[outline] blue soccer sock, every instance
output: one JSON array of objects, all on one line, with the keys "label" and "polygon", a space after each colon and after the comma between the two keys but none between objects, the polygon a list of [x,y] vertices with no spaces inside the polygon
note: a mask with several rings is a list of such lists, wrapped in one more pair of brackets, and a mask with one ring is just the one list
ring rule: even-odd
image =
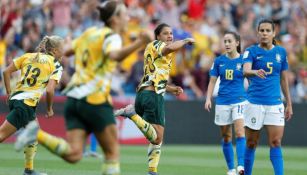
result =
[{"label": "blue soccer sock", "polygon": [[253,148],[250,148],[246,147],[245,151],[244,166],[244,175],[250,175],[252,174],[252,170],[255,156],[255,150],[257,149]]},{"label": "blue soccer sock", "polygon": [[226,142],[222,141],[222,146],[225,159],[229,170],[234,169],[234,153],[232,144],[231,140],[230,142]]},{"label": "blue soccer sock", "polygon": [[282,151],[280,146],[276,147],[271,147],[270,150],[270,159],[272,163],[274,170],[275,175],[281,175],[285,174],[283,172],[283,162]]},{"label": "blue soccer sock", "polygon": [[237,156],[238,166],[244,166],[244,156],[246,144],[246,140],[245,137],[240,137],[236,138],[236,148]]},{"label": "blue soccer sock", "polygon": [[92,152],[96,152],[97,150],[97,141],[95,135],[92,133],[90,136],[90,151]]}]

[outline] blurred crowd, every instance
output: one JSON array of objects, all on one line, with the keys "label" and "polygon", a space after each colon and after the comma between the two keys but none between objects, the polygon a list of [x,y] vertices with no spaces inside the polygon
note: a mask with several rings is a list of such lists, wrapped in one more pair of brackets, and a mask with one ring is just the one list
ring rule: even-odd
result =
[{"label": "blurred crowd", "polygon": [[[307,102],[307,0],[302,0],[125,0],[131,18],[126,32],[122,34],[126,46],[135,39],[142,30],[153,30],[157,24],[163,22],[172,26],[175,40],[193,36],[197,43],[178,52],[172,66],[170,82],[183,87],[185,91],[183,95],[176,97],[166,94],[166,99],[178,99],[182,100],[201,99],[205,97],[209,80],[208,72],[215,58],[224,52],[222,43],[223,33],[227,30],[237,31],[241,36],[242,44],[242,50],[251,45],[257,43],[256,29],[258,21],[264,18],[273,19],[276,24],[276,38],[279,44],[286,48],[290,67],[289,80],[291,95],[294,102]],[[67,45],[89,27],[94,26],[104,26],[99,20],[99,16],[95,6],[102,1],[96,0],[0,0],[0,71],[14,59],[26,52],[34,52],[36,47],[44,35],[59,35],[66,39]],[[119,65],[113,75],[112,95],[122,98],[132,98],[135,94],[135,90],[143,74],[143,49],[131,55]],[[57,95],[65,87],[74,71],[74,57],[63,58],[62,62],[64,69],[62,80]],[[5,94],[3,82],[0,77],[0,94]],[[14,85],[18,78],[18,73],[12,77]]]}]

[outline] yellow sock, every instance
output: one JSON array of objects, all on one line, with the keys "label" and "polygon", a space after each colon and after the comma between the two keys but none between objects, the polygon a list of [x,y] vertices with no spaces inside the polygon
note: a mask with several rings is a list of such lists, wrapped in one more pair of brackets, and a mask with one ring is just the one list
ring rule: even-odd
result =
[{"label": "yellow sock", "polygon": [[159,163],[161,152],[161,145],[162,143],[158,145],[149,144],[148,151],[148,171],[151,172],[156,172],[157,174],[157,168]]},{"label": "yellow sock", "polygon": [[105,175],[120,175],[120,165],[118,161],[116,160],[105,160],[102,166],[102,174]]},{"label": "yellow sock", "polygon": [[151,124],[147,122],[138,115],[136,114],[132,116],[131,119],[134,122],[144,135],[150,142],[154,142],[157,138],[157,134],[154,128]]},{"label": "yellow sock", "polygon": [[70,147],[69,145],[64,139],[56,137],[43,131],[44,130],[39,129],[37,136],[37,139],[40,144],[41,144],[53,153],[57,155],[62,156],[69,153],[70,151]]},{"label": "yellow sock", "polygon": [[37,142],[34,143],[25,147],[24,150],[25,165],[25,169],[29,170],[33,170],[33,161],[36,154],[37,148]]}]

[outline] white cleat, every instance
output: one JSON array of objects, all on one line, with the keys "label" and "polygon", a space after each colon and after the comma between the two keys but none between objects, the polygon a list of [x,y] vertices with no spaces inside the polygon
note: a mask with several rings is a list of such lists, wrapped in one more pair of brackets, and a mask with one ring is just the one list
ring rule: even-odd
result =
[{"label": "white cleat", "polygon": [[227,174],[228,175],[236,175],[236,170],[234,169],[232,169],[228,171]]},{"label": "white cleat", "polygon": [[22,133],[18,135],[15,144],[15,150],[19,152],[20,151],[26,146],[34,143],[37,139],[37,133],[39,129],[39,126],[36,120],[32,121],[31,121],[22,132]]},{"label": "white cleat", "polygon": [[124,108],[119,109],[114,112],[114,116],[116,117],[117,116],[122,116],[126,118],[129,118],[136,114],[135,110],[134,105],[130,104],[128,105]]},{"label": "white cleat", "polygon": [[242,166],[238,166],[237,169],[237,175],[244,175],[244,167]]}]

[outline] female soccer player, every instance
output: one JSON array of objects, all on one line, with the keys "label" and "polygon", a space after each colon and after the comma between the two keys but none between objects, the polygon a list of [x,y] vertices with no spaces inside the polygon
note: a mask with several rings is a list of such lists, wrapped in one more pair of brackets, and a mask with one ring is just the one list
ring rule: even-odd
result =
[{"label": "female soccer player", "polygon": [[[19,129],[26,126],[30,121],[36,120],[35,111],[37,105],[45,89],[46,89],[47,99],[47,116],[49,117],[53,116],[52,101],[54,93],[54,90],[62,75],[62,67],[59,62],[63,54],[63,39],[57,36],[45,36],[38,46],[37,53],[27,53],[18,58],[15,58],[11,64],[4,70],[3,74],[6,91],[8,96],[8,100],[10,111],[5,121],[0,128],[0,142],[2,142],[14,133]],[[37,144],[36,142],[29,145],[25,145],[25,168],[24,175],[38,175],[41,174],[33,170],[33,161],[37,148]],[[21,70],[21,79],[17,82],[16,89],[12,92],[10,85],[10,75],[17,70]]]},{"label": "female soccer player", "polygon": [[148,150],[148,167],[149,165],[148,174],[151,175],[156,175],[161,151],[161,146],[163,139],[165,120],[164,100],[163,96],[166,91],[178,96],[184,90],[178,86],[171,86],[167,85],[171,64],[175,57],[174,52],[180,49],[185,45],[194,43],[194,39],[190,38],[173,42],[173,35],[171,27],[164,23],[157,26],[154,32],[155,34],[155,40],[147,45],[144,55],[145,58],[144,63],[144,75],[138,88],[135,103],[135,105],[128,105],[127,107],[120,109],[115,112],[115,116],[120,115],[130,119],[134,122],[150,142]]},{"label": "female soccer player", "polygon": [[232,143],[232,124],[234,124],[236,138],[237,158],[238,162],[237,171],[239,175],[244,174],[244,156],[245,146],[244,121],[243,109],[246,102],[246,94],[244,88],[243,65],[243,60],[240,54],[241,49],[240,42],[240,36],[233,32],[226,32],[224,35],[224,46],[227,54],[222,55],[215,59],[214,63],[212,66],[210,73],[211,78],[209,83],[206,101],[204,106],[206,110],[210,111],[212,105],[211,100],[215,85],[218,77],[220,77],[220,82],[218,94],[216,99],[215,116],[215,124],[220,126],[222,138],[222,147],[224,155],[228,168],[227,175],[236,175],[236,171],[234,165],[234,153]]},{"label": "female soccer player", "polygon": [[[270,20],[264,19],[258,25],[258,32],[259,44],[254,45],[246,49],[243,56],[244,66],[243,65],[244,75],[248,78],[250,83],[247,94],[248,94],[248,103],[246,107],[245,119],[247,146],[245,153],[245,159],[244,163],[245,171],[245,175],[251,175],[254,161],[255,150],[259,140],[260,131],[264,124],[267,131],[270,148],[270,158],[274,169],[275,175],[283,175],[283,161],[281,147],[281,142],[284,130],[285,120],[283,119],[290,120],[293,113],[291,100],[289,92],[287,73],[288,66],[287,59],[287,55],[286,51],[283,47],[275,45],[274,37],[275,37],[274,23]],[[286,103],[286,109],[284,109],[280,89],[282,88]]]},{"label": "female soccer player", "polygon": [[121,61],[134,51],[150,42],[152,37],[149,32],[143,32],[137,40],[130,45],[122,48],[122,40],[119,34],[125,30],[129,18],[127,10],[124,4],[120,1],[111,0],[113,1],[106,1],[99,5],[100,17],[106,26],[102,28],[93,27],[87,30],[78,38],[73,41],[72,48],[67,54],[71,53],[75,54],[75,66],[76,70],[72,78],[64,92],[67,97],[64,109],[64,113],[67,131],[67,142],[62,139],[53,136],[41,130],[38,130],[37,123],[30,123],[23,134],[19,138],[16,144],[17,150],[24,144],[32,140],[37,138],[40,143],[54,153],[69,162],[74,163],[78,161],[82,158],[84,148],[84,144],[88,135],[93,132],[95,135],[104,153],[103,175],[116,175],[120,174],[118,137],[110,94],[111,75],[116,66],[117,62]]}]

